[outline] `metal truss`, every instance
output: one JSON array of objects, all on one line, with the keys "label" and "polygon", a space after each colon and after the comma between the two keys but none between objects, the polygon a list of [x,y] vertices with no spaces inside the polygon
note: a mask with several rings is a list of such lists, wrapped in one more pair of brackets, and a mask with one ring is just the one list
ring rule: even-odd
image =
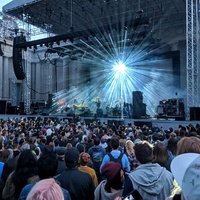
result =
[{"label": "metal truss", "polygon": [[24,106],[25,112],[26,114],[30,114],[30,110],[31,98],[31,93],[30,89],[31,81],[31,71],[30,52],[28,51],[24,54],[26,54],[25,58],[25,62],[26,78],[24,82],[23,81],[24,85],[23,84],[24,88]]},{"label": "metal truss", "polygon": [[199,69],[199,44],[198,46],[199,40],[199,16],[198,12],[199,6],[199,0],[186,0],[186,33],[187,53],[186,51],[187,57],[186,70],[187,91],[187,95],[186,108],[187,117],[189,120],[189,113],[190,107],[194,107],[199,106],[199,90],[198,92],[199,84],[199,80],[198,75]]}]

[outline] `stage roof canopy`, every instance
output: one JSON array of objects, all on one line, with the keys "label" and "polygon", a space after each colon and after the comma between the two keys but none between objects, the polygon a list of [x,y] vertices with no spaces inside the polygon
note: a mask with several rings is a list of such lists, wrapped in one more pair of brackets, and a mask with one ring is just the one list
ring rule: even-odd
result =
[{"label": "stage roof canopy", "polygon": [[73,31],[84,31],[93,29],[94,33],[108,31],[113,28],[119,30],[124,27],[133,28],[135,31],[138,25],[145,24],[147,26],[156,24],[161,18],[160,26],[174,24],[174,25],[182,23],[185,21],[185,1],[175,0],[137,0],[14,0],[3,7],[3,11],[6,13],[16,17],[21,20],[56,34],[63,34],[73,29]]}]

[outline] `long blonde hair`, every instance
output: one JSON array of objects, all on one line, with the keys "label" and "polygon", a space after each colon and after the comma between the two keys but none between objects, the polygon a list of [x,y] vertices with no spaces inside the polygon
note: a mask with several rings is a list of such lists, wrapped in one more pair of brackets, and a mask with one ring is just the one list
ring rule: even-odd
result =
[{"label": "long blonde hair", "polygon": [[131,140],[127,140],[125,146],[126,151],[128,155],[135,154],[134,148],[134,144]]}]

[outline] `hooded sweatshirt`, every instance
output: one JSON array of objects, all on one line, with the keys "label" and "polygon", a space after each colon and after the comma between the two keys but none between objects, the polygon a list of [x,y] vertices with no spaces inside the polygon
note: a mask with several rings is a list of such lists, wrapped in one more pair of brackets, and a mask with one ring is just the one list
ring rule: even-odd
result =
[{"label": "hooded sweatshirt", "polygon": [[171,173],[163,167],[162,168],[159,164],[155,164],[149,163],[147,164],[143,164],[138,167],[132,172],[128,174],[128,176],[132,183],[133,189],[138,191],[144,200],[165,200],[165,198],[169,196],[171,191],[173,187],[173,177]]},{"label": "hooded sweatshirt", "polygon": [[97,187],[95,191],[95,199],[93,200],[112,200],[116,198],[117,196],[121,196],[122,194],[122,189],[118,191],[110,193],[105,190],[105,188],[106,180],[103,180]]}]

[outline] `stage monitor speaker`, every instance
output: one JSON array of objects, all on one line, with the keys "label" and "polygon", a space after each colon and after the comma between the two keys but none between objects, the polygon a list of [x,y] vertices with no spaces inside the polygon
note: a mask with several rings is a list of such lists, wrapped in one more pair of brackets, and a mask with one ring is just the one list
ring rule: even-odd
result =
[{"label": "stage monitor speaker", "polygon": [[14,38],[13,45],[13,67],[15,75],[18,80],[22,80],[25,79],[25,73],[23,69],[22,53],[22,49],[16,46],[17,44],[21,43],[26,42],[26,40],[24,36],[17,36]]},{"label": "stage monitor speaker", "polygon": [[135,121],[134,124],[136,126],[140,126],[141,127],[145,125],[151,128],[152,126],[152,122],[144,121]]},{"label": "stage monitor speaker", "polygon": [[108,120],[108,125],[113,125],[117,126],[124,125],[124,120]]},{"label": "stage monitor speaker", "polygon": [[0,114],[6,114],[7,108],[7,101],[5,100],[0,100]]},{"label": "stage monitor speaker", "polygon": [[190,107],[190,119],[191,121],[200,120],[200,107]]}]

